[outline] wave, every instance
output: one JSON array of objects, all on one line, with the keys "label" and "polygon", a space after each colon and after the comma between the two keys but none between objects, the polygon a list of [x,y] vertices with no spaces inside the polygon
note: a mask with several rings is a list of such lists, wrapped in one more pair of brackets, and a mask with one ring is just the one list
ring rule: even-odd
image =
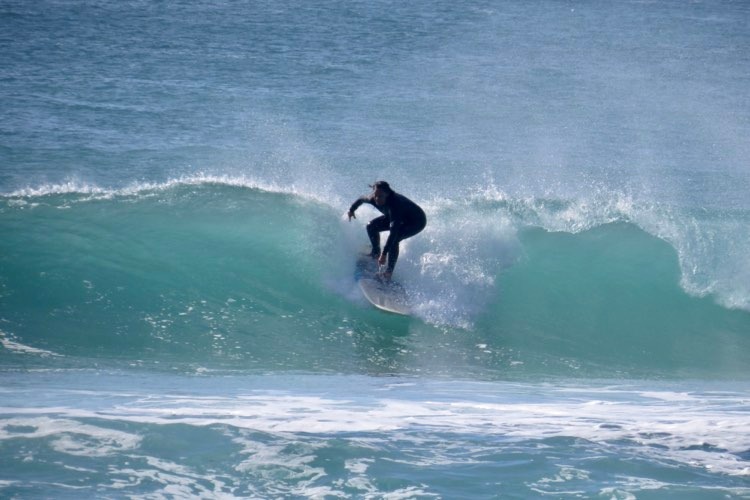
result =
[{"label": "wave", "polygon": [[72,179],[57,183],[44,184],[19,188],[0,195],[7,200],[18,202],[28,199],[48,198],[55,195],[72,195],[74,201],[86,201],[94,199],[108,199],[139,196],[146,196],[187,186],[205,186],[210,185],[247,188],[265,191],[271,193],[279,193],[296,195],[324,202],[328,199],[294,185],[274,183],[246,176],[219,175],[203,173],[195,173],[160,182],[134,182],[122,187],[104,187],[83,181]]},{"label": "wave", "polygon": [[[408,286],[416,309],[416,318],[397,318],[370,309],[358,293],[352,272],[356,255],[365,246],[366,207],[352,224],[343,219],[344,203],[294,187],[268,185],[244,178],[198,176],[154,184],[141,184],[113,190],[73,183],[7,193],[0,200],[0,224],[6,237],[0,244],[0,314],[5,349],[0,354],[7,363],[91,363],[102,358],[127,365],[180,366],[193,370],[217,369],[312,370],[377,373],[428,372],[488,376],[539,373],[727,375],[747,374],[750,345],[749,295],[741,287],[714,274],[710,288],[700,288],[700,268],[686,277],[691,241],[698,236],[696,219],[650,207],[647,211],[626,198],[611,197],[591,202],[509,197],[498,191],[478,191],[459,200],[419,200],[428,211],[429,225],[421,235],[405,242],[396,277]],[[715,238],[698,249],[707,252]],[[57,357],[34,355],[52,351]],[[716,223],[706,216],[699,223]]]}]

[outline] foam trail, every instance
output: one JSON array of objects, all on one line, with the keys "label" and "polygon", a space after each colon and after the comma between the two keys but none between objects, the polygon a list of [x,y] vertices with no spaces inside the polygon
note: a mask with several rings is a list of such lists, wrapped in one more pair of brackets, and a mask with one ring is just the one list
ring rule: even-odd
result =
[{"label": "foam trail", "polygon": [[[708,386],[687,391],[679,384],[642,388],[638,383],[579,387],[571,383],[541,388],[520,383],[481,383],[434,381],[416,386],[410,379],[365,380],[368,391],[343,389],[354,380],[343,376],[307,378],[307,390],[286,390],[295,379],[285,376],[264,379],[233,377],[223,379],[223,392],[217,395],[210,380],[192,379],[190,383],[196,389],[179,393],[139,391],[122,387],[123,375],[114,373],[100,375],[109,385],[105,392],[95,386],[80,387],[79,374],[62,375],[63,381],[37,389],[51,402],[69,394],[86,392],[87,405],[46,407],[43,402],[23,400],[27,390],[5,389],[5,403],[0,413],[15,415],[0,424],[0,441],[20,437],[15,429],[24,428],[24,440],[52,437],[59,453],[101,457],[136,451],[143,441],[137,434],[109,429],[106,422],[128,423],[130,427],[180,425],[195,429],[222,426],[281,436],[367,436],[375,447],[386,436],[397,436],[402,445],[418,455],[424,453],[423,435],[452,435],[454,440],[479,436],[500,438],[506,447],[535,440],[576,439],[586,443],[618,443],[630,453],[646,453],[684,466],[701,467],[711,474],[750,475],[750,467],[739,457],[749,449],[746,396],[741,388],[714,390]],[[180,378],[162,379],[161,383],[185,383]],[[265,386],[252,391],[241,388],[256,385]],[[71,431],[84,438],[67,438]]]}]

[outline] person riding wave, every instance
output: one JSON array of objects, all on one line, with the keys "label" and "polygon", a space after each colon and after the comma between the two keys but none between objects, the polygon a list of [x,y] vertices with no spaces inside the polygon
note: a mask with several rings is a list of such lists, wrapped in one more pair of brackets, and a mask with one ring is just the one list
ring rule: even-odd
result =
[{"label": "person riding wave", "polygon": [[[389,281],[399,256],[399,242],[411,237],[422,231],[426,225],[426,216],[423,210],[414,202],[402,195],[394,191],[386,181],[378,181],[370,186],[374,191],[357,199],[351,206],[347,214],[349,220],[356,218],[355,211],[364,203],[372,205],[383,214],[370,221],[366,227],[368,236],[372,245],[371,256],[377,259],[380,266],[387,265],[383,277]],[[381,250],[379,233],[384,231],[389,231],[389,235],[385,245]]]}]

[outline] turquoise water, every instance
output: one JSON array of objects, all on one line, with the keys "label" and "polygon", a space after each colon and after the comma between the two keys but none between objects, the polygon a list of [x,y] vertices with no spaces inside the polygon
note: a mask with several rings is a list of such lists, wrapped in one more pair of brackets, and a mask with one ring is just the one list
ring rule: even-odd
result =
[{"label": "turquoise water", "polygon": [[[325,2],[114,3],[100,2],[5,2],[0,8],[0,236],[0,497],[501,498],[743,498],[750,494],[750,385],[750,208],[748,64],[750,9],[742,2],[471,2],[465,3]],[[396,274],[415,304],[413,317],[390,316],[367,305],[353,279],[356,256],[367,244],[364,225],[376,212],[364,206],[350,223],[343,214],[375,179],[385,179],[425,209],[429,222],[424,232],[404,243]]]}]

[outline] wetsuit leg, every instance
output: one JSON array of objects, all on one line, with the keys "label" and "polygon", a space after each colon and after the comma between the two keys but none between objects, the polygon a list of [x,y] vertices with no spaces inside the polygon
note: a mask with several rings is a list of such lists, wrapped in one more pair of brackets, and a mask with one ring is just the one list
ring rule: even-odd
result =
[{"label": "wetsuit leg", "polygon": [[417,234],[423,230],[426,224],[424,222],[419,224],[403,226],[395,231],[398,231],[394,236],[396,239],[389,252],[388,259],[387,271],[392,273],[394,269],[400,253],[399,245],[400,241],[407,239]]},{"label": "wetsuit leg", "polygon": [[389,230],[390,221],[387,216],[383,215],[372,220],[367,224],[366,228],[372,247],[371,255],[378,257],[381,251],[380,242],[380,232]]}]

